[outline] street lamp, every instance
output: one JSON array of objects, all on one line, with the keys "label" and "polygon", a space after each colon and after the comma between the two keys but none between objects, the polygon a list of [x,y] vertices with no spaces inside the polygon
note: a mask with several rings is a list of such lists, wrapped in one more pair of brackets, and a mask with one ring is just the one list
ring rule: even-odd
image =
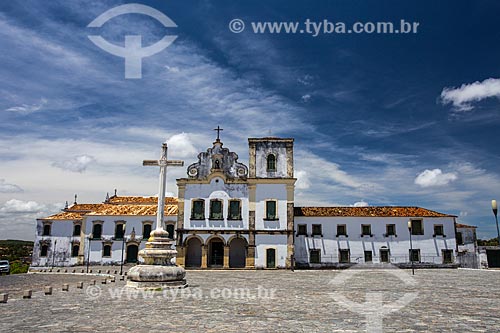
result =
[{"label": "street lamp", "polygon": [[498,211],[497,202],[496,200],[492,200],[492,209],[495,217],[497,230],[497,234],[498,246],[500,246],[500,234],[498,222],[497,213]]},{"label": "street lamp", "polygon": [[122,239],[122,243],[121,256],[120,271],[120,275],[124,274],[123,273],[123,269],[124,253],[125,234],[126,228],[126,224],[123,224],[123,229],[122,234],[123,232]]},{"label": "street lamp", "polygon": [[88,247],[87,264],[87,273],[89,273],[90,254],[91,245],[91,241],[93,237],[93,235],[91,232],[88,237]]},{"label": "street lamp", "polygon": [[408,222],[408,227],[410,238],[410,258],[412,271],[412,275],[414,275],[414,270],[413,255],[412,238],[412,222],[410,219]]}]

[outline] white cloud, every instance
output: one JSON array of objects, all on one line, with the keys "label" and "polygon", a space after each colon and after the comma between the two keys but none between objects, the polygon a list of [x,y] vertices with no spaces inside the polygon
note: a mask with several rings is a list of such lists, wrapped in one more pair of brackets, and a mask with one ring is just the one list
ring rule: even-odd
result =
[{"label": "white cloud", "polygon": [[10,107],[4,111],[11,112],[16,112],[22,114],[30,114],[34,112],[38,111],[44,107],[47,103],[47,99],[43,98],[42,98],[39,103],[31,104],[32,105],[27,104],[23,104],[19,106]]},{"label": "white cloud", "polygon": [[473,109],[472,102],[478,102],[484,99],[492,97],[500,98],[500,79],[489,78],[481,82],[477,81],[470,84],[463,84],[457,88],[444,88],[440,96],[442,104],[452,104],[455,109],[459,111],[467,111]]},{"label": "white cloud", "polygon": [[81,173],[84,172],[91,163],[95,162],[95,158],[89,155],[78,155],[80,156],[75,156],[72,158],[68,160],[56,162],[53,163],[53,166],[57,167],[64,170]]},{"label": "white cloud", "polygon": [[306,94],[301,97],[301,101],[304,103],[308,103],[311,99],[311,95],[310,94]]},{"label": "white cloud", "polygon": [[306,74],[303,76],[298,78],[297,81],[303,85],[308,86],[312,85],[313,79],[314,79],[312,75]]},{"label": "white cloud", "polygon": [[6,179],[0,179],[0,193],[12,193],[23,192],[23,189],[17,185],[8,183],[4,180]]},{"label": "white cloud", "polygon": [[311,184],[307,172],[302,170],[297,170],[295,173],[295,178],[297,178],[296,185],[295,183],[295,188],[299,190],[304,189],[309,189]]},{"label": "white cloud", "polygon": [[166,65],[165,68],[166,68],[168,72],[175,73],[179,73],[180,71],[178,67],[174,66],[170,66]]},{"label": "white cloud", "polygon": [[454,181],[458,178],[456,174],[452,172],[448,173],[443,173],[441,169],[436,169],[430,170],[426,169],[426,170],[422,172],[415,178],[414,183],[422,187],[442,186],[448,184],[453,181]]},{"label": "white cloud", "polygon": [[6,202],[0,209],[0,213],[34,213],[44,211],[47,207],[34,201],[24,201],[15,199],[11,199]]},{"label": "white cloud", "polygon": [[189,135],[186,133],[182,133],[171,136],[167,141],[169,149],[169,154],[171,153],[172,155],[183,158],[196,156],[198,152],[191,140]]},{"label": "white cloud", "polygon": [[362,201],[355,202],[352,206],[351,204],[352,207],[368,207],[369,205],[368,203],[362,200]]},{"label": "white cloud", "polygon": [[64,206],[60,203],[54,204],[45,204],[30,200],[26,201],[15,199],[11,199],[0,205],[0,234],[11,239],[16,239],[33,240],[35,233],[36,219],[48,216],[58,212]]}]

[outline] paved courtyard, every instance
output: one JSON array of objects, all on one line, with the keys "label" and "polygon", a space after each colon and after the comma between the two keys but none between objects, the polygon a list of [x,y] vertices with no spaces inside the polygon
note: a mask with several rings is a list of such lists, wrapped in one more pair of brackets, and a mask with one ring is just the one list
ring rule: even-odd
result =
[{"label": "paved courtyard", "polygon": [[[139,292],[132,292],[117,278],[115,283],[101,284],[105,276],[88,276],[69,274],[37,274],[10,276],[0,276],[0,292],[10,292],[8,304],[0,304],[0,331],[50,331],[79,332],[85,331],[116,332],[127,330],[138,332],[154,331],[183,332],[365,332],[369,321],[369,333],[381,324],[384,332],[500,332],[500,271],[446,270],[417,270],[413,279],[408,271],[397,270],[389,271],[375,269],[350,271],[187,271],[187,277],[190,287],[182,290]],[[46,297],[42,291],[44,285],[53,285],[55,294]],[[22,289],[33,289],[33,299],[22,299]],[[60,290],[63,283],[71,284],[68,292]],[[78,281],[84,281],[83,289],[75,288]],[[383,315],[384,308],[394,311]],[[97,285],[91,285],[91,280],[97,280]],[[384,315],[382,322],[376,323]]]}]

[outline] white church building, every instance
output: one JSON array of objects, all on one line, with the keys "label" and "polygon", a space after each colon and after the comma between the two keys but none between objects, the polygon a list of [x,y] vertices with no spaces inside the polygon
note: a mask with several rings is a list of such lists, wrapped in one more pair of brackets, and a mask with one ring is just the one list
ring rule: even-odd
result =
[{"label": "white church building", "polygon": [[[455,264],[458,250],[456,240],[456,216],[417,207],[295,207],[294,202],[295,185],[293,151],[294,139],[270,137],[248,139],[249,151],[249,165],[238,162],[238,155],[224,147],[218,134],[211,147],[198,155],[198,161],[187,167],[186,177],[177,180],[178,198],[166,198],[164,226],[176,244],[177,264],[188,268],[251,269],[345,267],[362,263],[391,263],[404,266],[413,261],[415,265],[448,267]],[[37,224],[32,267],[90,265],[116,265],[140,262],[138,251],[144,247],[156,216],[157,197],[118,196],[116,192],[99,204],[80,204],[76,202],[59,213],[37,220]]]}]

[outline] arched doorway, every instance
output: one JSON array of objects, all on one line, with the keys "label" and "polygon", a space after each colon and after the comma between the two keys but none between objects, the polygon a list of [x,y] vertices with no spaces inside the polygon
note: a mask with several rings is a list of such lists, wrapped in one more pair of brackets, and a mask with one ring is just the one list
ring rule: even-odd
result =
[{"label": "arched doorway", "polygon": [[229,249],[229,268],[244,268],[246,265],[246,259],[247,253],[246,247],[247,243],[244,238],[235,238],[230,242]]},{"label": "arched doorway", "polygon": [[208,265],[212,267],[221,267],[223,266],[224,258],[224,244],[221,238],[215,237],[217,238],[213,238],[209,241],[208,248]]},{"label": "arched doorway", "polygon": [[185,266],[188,267],[201,267],[202,255],[202,242],[196,237],[192,237],[187,241],[186,246],[186,251]]},{"label": "arched doorway", "polygon": [[126,262],[129,263],[136,263],[138,259],[138,246],[134,244],[130,244],[132,245],[127,245],[126,254]]}]

